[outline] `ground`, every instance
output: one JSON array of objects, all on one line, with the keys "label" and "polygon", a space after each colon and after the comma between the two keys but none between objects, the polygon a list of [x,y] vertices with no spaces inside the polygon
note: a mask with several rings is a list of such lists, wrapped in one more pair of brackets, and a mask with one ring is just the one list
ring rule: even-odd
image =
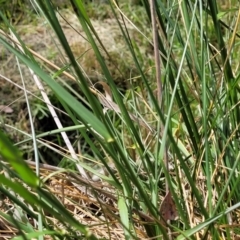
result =
[{"label": "ground", "polygon": [[[0,105],[9,107],[10,112],[3,108],[4,115],[1,120],[5,123],[15,127],[16,129],[9,128],[6,130],[10,135],[14,142],[22,140],[24,137],[17,129],[30,133],[30,128],[26,106],[26,102],[22,88],[23,85],[22,80],[23,79],[27,90],[29,91],[28,97],[31,103],[33,115],[37,132],[41,132],[48,131],[55,128],[55,126],[49,127],[51,121],[48,117],[48,112],[44,103],[39,100],[41,96],[40,92],[34,81],[29,69],[22,64],[17,62],[16,57],[1,46],[0,51],[1,55],[0,62],[2,76],[0,78],[1,101]],[[105,49],[102,48],[102,53],[114,79],[120,90],[125,90],[130,86],[138,81],[138,75],[133,61],[123,38],[117,22],[112,15],[108,5],[102,4],[97,11],[94,4],[88,4],[88,10],[92,24]],[[46,71],[56,75],[57,71],[67,65],[68,60],[53,32],[42,17],[35,14],[30,10],[25,13],[26,17],[21,16],[15,25],[16,31],[19,37],[32,52],[36,59]],[[56,13],[62,28],[70,46],[87,79],[89,85],[95,84],[96,82],[105,80],[101,73],[101,68],[76,16],[70,7],[58,9]],[[138,54],[141,54],[143,69],[151,72],[152,64],[152,52],[151,45],[138,31],[131,23],[126,21],[126,26],[131,37],[137,49]],[[59,78],[79,92],[80,90],[75,79],[70,78],[62,73]],[[31,157],[29,146],[21,146],[22,150],[27,153],[27,158]],[[51,91],[45,85],[45,90],[54,103],[55,100]],[[136,6],[136,11],[142,12],[141,6]],[[133,13],[133,17],[136,21],[136,17]],[[21,69],[21,75],[19,71],[19,65]]]}]

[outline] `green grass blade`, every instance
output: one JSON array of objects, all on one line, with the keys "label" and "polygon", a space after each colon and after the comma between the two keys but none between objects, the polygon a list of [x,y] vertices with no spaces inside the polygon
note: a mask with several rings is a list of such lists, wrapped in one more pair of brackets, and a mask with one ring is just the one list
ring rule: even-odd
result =
[{"label": "green grass blade", "polygon": [[0,42],[7,48],[12,52],[22,61],[26,64],[43,80],[48,84],[58,97],[68,104],[69,107],[75,111],[86,126],[90,126],[88,124],[99,134],[108,142],[114,141],[113,140],[111,136],[108,132],[106,128],[100,120],[96,117],[79,102],[71,95],[61,86],[57,83],[48,75],[34,62],[33,62],[28,58],[27,57],[16,50],[10,45],[2,38],[0,38]]}]

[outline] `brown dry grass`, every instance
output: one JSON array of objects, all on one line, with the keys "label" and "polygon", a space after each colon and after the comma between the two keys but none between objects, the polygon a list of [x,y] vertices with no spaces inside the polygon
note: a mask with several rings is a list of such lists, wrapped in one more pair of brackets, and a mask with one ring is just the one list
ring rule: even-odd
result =
[{"label": "brown dry grass", "polygon": [[[125,239],[124,234],[124,230],[117,220],[119,217],[117,203],[117,197],[114,188],[108,184],[101,182],[95,182],[86,180],[72,173],[59,173],[60,168],[55,167],[46,164],[42,164],[40,170],[40,176],[44,183],[46,191],[51,192],[66,208],[80,223],[87,225],[92,232],[97,238],[114,239]],[[10,239],[19,233],[17,229],[8,224],[6,220],[0,217],[0,239]],[[1,203],[1,211],[6,213],[10,211],[16,214],[18,210],[16,209],[14,204],[7,198],[3,197]],[[56,219],[46,212],[45,213],[45,218],[49,225],[54,226],[54,229],[64,231],[64,226]],[[139,224],[140,220],[140,219],[133,215],[133,219],[135,219],[135,224],[134,228],[140,239],[147,239],[146,234],[141,224]],[[26,217],[31,224],[35,226],[35,221],[27,216]],[[34,162],[27,161],[33,168]],[[51,237],[47,236],[43,239],[51,239]]]}]

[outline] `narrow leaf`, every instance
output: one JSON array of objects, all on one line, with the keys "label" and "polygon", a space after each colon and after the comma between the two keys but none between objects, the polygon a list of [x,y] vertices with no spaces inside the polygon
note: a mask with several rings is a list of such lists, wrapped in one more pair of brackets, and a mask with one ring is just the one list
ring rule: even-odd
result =
[{"label": "narrow leaf", "polygon": [[29,186],[34,187],[38,186],[39,182],[39,180],[37,177],[27,164],[22,158],[21,154],[17,148],[12,144],[2,131],[0,131],[0,154],[3,158],[6,161],[10,164],[19,175]]}]

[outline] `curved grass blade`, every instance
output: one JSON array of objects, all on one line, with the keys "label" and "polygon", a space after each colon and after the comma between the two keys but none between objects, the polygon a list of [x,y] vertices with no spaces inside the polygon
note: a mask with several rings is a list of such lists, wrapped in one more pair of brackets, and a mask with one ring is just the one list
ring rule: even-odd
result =
[{"label": "curved grass blade", "polygon": [[39,184],[39,180],[22,158],[20,151],[12,144],[2,131],[0,131],[0,154],[3,158],[6,161],[10,164],[23,180],[24,181],[30,186],[36,188]]}]

